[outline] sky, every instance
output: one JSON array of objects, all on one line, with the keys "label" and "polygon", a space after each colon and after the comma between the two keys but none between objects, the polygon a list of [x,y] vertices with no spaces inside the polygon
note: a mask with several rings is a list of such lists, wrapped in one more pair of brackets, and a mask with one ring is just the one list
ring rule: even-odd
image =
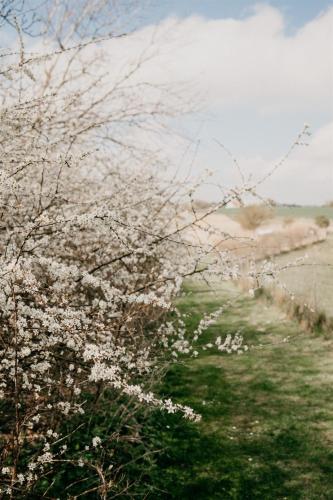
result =
[{"label": "sky", "polygon": [[[180,129],[200,144],[193,162],[193,173],[199,173],[206,168],[214,170],[213,182],[228,185],[239,182],[238,174],[231,159],[216,141],[222,143],[237,158],[245,175],[259,180],[286,152],[305,123],[309,123],[312,134],[308,139],[309,146],[298,147],[279,170],[260,187],[261,194],[285,203],[322,204],[333,198],[333,0],[273,0],[259,3],[246,0],[168,0],[152,2],[143,19],[141,28],[135,42],[140,45],[154,33],[155,44],[160,46],[160,55],[144,75],[157,82],[189,81],[196,90],[202,113],[189,116],[178,123]],[[216,199],[217,193],[210,184],[200,191],[200,196],[209,199]]]},{"label": "sky", "polygon": [[287,31],[292,32],[324,11],[332,5],[332,0],[271,0],[268,2],[254,2],[250,0],[151,0],[149,12],[143,19],[143,22],[158,22],[169,16],[177,16],[183,18],[195,15],[203,16],[208,19],[215,19],[228,18],[241,19],[246,17],[252,11],[254,4],[267,4],[277,8],[284,14],[286,22]]},{"label": "sky", "polygon": [[172,120],[172,126],[189,141],[171,143],[167,137],[162,139],[162,147],[166,153],[170,153],[170,161],[178,167],[181,161],[181,174],[187,174],[190,164],[193,177],[199,175],[208,169],[214,172],[209,182],[199,190],[197,197],[218,201],[221,192],[213,186],[217,184],[226,188],[240,184],[242,180],[232,158],[236,158],[244,177],[259,182],[286,153],[305,124],[309,124],[312,135],[306,138],[306,146],[298,146],[276,172],[260,185],[259,194],[282,203],[321,204],[333,200],[333,0],[274,0],[258,2],[247,0],[138,0],[138,5],[146,8],[139,10],[134,23],[137,28],[126,37],[115,39],[106,47],[110,70],[115,74],[128,64],[133,64],[144,54],[147,60],[134,77],[139,81],[182,89],[179,95],[184,102],[190,101],[194,111]]}]

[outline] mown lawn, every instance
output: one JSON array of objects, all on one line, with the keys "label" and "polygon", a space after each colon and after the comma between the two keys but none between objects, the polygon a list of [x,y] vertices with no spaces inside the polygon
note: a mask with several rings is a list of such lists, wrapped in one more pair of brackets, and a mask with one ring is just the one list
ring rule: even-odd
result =
[{"label": "mown lawn", "polygon": [[[217,355],[214,350],[204,351],[199,357],[172,368],[167,375],[162,393],[177,401],[191,405],[202,414],[202,423],[193,425],[174,415],[159,415],[153,425],[156,447],[164,450],[158,458],[153,490],[148,498],[194,499],[333,499],[333,340],[301,331],[297,323],[289,320],[276,308],[242,294],[231,285],[221,285],[212,292],[204,286],[191,284],[191,291],[181,301],[181,309],[188,314],[188,328],[194,328],[203,312],[216,309],[233,294],[235,302],[205,335],[203,343],[217,336],[241,329],[250,350],[242,355]],[[282,341],[289,336],[289,343]]]}]

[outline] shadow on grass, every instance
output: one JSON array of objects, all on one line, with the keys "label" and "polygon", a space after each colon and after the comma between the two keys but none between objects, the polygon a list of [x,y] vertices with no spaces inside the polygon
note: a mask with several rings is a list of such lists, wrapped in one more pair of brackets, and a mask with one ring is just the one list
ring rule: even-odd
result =
[{"label": "shadow on grass", "polygon": [[[326,349],[320,338],[311,338],[301,335],[299,344],[251,350],[249,354],[238,356],[220,356],[206,350],[199,358],[174,367],[168,372],[162,392],[179,402],[188,404],[202,414],[202,423],[193,425],[174,415],[160,415],[152,421],[152,431],[156,446],[164,450],[159,456],[153,484],[156,488],[150,498],[191,499],[333,499],[333,450],[323,428],[332,431],[333,393],[330,383],[312,383],[310,378],[320,374],[319,362]],[[203,344],[222,332],[242,328],[245,339],[254,345],[274,339],[278,341],[287,334],[297,333],[298,325],[292,322],[279,320],[279,314],[267,308],[263,317],[263,305],[243,297],[204,335]],[[224,297],[223,293],[213,296],[199,292],[183,299],[182,308],[184,312],[194,311],[188,318],[188,329],[194,328],[202,312],[216,309]],[[315,344],[316,356],[308,352],[309,341]],[[269,320],[269,336],[259,325],[266,327]],[[248,320],[255,317],[257,325]]]}]

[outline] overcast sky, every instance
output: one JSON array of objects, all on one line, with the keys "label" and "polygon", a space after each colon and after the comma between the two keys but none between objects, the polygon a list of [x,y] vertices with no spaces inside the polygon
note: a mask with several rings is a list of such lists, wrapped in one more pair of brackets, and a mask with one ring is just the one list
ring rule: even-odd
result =
[{"label": "overcast sky", "polygon": [[[160,55],[145,75],[157,82],[191,81],[205,103],[199,119],[192,116],[181,122],[182,128],[201,142],[194,164],[194,171],[198,172],[207,167],[215,170],[218,182],[228,184],[237,181],[235,169],[229,158],[216,143],[215,139],[223,143],[238,159],[245,173],[251,172],[259,179],[286,151],[306,121],[311,126],[312,134],[308,147],[299,148],[272,178],[261,187],[261,193],[283,202],[320,204],[333,198],[333,2],[326,0],[278,0],[260,3],[243,0],[226,1],[222,0],[168,0],[156,2],[147,12],[145,24],[136,36],[136,46],[146,43],[153,34],[156,45],[161,44]],[[205,198],[215,198],[216,192],[208,185],[201,193]]]}]

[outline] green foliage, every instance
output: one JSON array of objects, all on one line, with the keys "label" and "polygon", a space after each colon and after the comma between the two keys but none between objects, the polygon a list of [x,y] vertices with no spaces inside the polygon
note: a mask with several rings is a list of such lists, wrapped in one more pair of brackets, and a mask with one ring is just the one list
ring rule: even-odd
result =
[{"label": "green foliage", "polygon": [[[70,499],[89,491],[81,497],[93,500],[102,498],[98,473],[98,469],[102,464],[104,470],[109,470],[110,475],[106,477],[112,483],[107,498],[113,498],[116,494],[118,498],[140,498],[149,493],[151,489],[150,481],[157,465],[154,459],[155,449],[155,441],[147,434],[150,430],[151,424],[146,412],[151,411],[138,406],[134,401],[127,400],[119,401],[119,396],[115,399],[115,393],[107,389],[100,398],[93,413],[78,416],[70,420],[65,419],[62,431],[65,435],[72,432],[70,439],[65,441],[68,446],[66,461],[70,456],[71,449],[74,458],[73,463],[69,461],[59,462],[57,470],[51,476],[45,475],[38,481],[29,497],[23,497],[32,500],[39,498],[53,498]],[[83,462],[89,462],[89,466],[78,467],[75,458],[78,451],[82,452]],[[100,437],[102,442],[101,448],[95,449],[91,443],[95,436]],[[118,411],[120,402],[123,402],[122,411],[126,408],[126,416]],[[91,394],[86,394],[86,399],[91,398]],[[83,451],[89,442],[89,449]],[[160,410],[155,412],[160,415]]]}]

